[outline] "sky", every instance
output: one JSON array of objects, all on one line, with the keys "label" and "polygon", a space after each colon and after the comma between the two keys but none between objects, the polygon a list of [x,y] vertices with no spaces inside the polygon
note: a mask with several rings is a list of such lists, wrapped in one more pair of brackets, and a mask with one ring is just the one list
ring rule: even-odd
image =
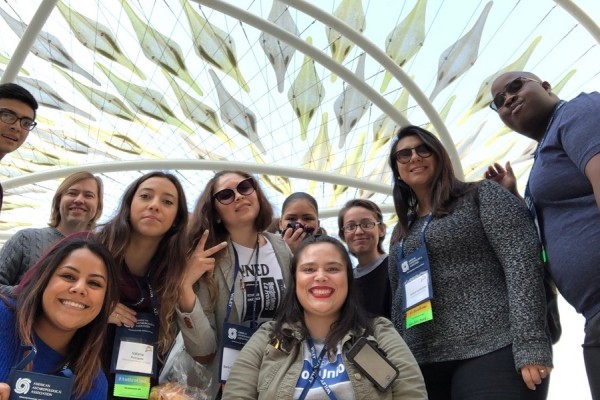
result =
[{"label": "sky", "polygon": [[[287,97],[305,61],[303,53],[295,52],[285,75],[283,91],[278,92],[274,72],[260,46],[260,31],[249,24],[221,14],[204,5],[196,10],[216,26],[232,35],[240,68],[251,90],[247,93],[235,81],[201,59],[194,50],[181,2],[128,0],[137,15],[180,46],[186,67],[204,94],[200,95],[181,78],[173,79],[194,98],[217,111],[220,107],[216,86],[208,71],[214,69],[226,91],[256,115],[257,132],[266,151],[257,153],[249,141],[220,119],[224,131],[236,142],[233,147],[196,126],[185,115],[168,78],[147,58],[120,1],[85,2],[64,0],[69,7],[110,28],[126,56],[145,74],[145,78],[88,50],[73,37],[70,24],[56,9],[43,28],[57,37],[79,65],[101,83],[96,85],[79,73],[67,73],[34,55],[28,55],[22,75],[43,81],[56,90],[68,104],[82,111],[78,114],[43,107],[39,113],[39,125],[21,150],[4,158],[0,167],[1,182],[31,173],[80,165],[113,165],[123,161],[197,158],[197,154],[210,152],[213,158],[272,166],[306,168],[306,154],[315,154],[322,128],[326,126],[329,148],[321,170],[388,185],[388,193],[375,193],[371,198],[381,204],[391,204],[389,193],[389,173],[384,168],[389,144],[377,147],[375,127],[383,112],[372,104],[339,145],[342,134],[335,115],[335,102],[348,85],[317,62],[314,68],[326,92],[307,128],[305,140],[300,138],[300,126]],[[569,99],[581,92],[597,90],[600,85],[600,48],[591,35],[555,2],[548,0],[498,0],[491,2],[475,0],[427,0],[423,45],[402,67],[442,116],[460,157],[466,180],[479,180],[485,167],[493,161],[511,160],[522,187],[526,182],[530,161],[531,142],[507,131],[494,113],[486,108],[472,109],[479,88],[489,76],[520,59],[531,45],[533,49],[524,66],[557,88],[562,98]],[[192,133],[172,123],[137,115],[135,121],[124,120],[96,107],[73,87],[73,80],[126,101],[116,85],[101,70],[138,86],[155,90],[159,98]],[[564,336],[556,347],[556,368],[551,382],[550,399],[589,398],[581,361],[582,321],[567,305],[562,306]],[[49,210],[49,198],[59,183],[55,179],[8,189],[0,226],[0,236],[5,237],[24,226],[44,226]],[[345,0],[364,10],[366,23],[363,34],[381,49],[390,31],[406,17],[417,1]],[[293,191],[308,191],[316,197],[322,209],[336,210],[348,199],[365,194],[361,189],[298,179],[277,179],[271,186],[260,176],[277,211],[286,194],[276,189],[288,186]],[[385,70],[370,56],[366,56],[364,80],[392,104],[400,104],[402,115],[414,124],[428,126],[429,120],[420,103],[394,78],[385,90],[381,90]],[[478,44],[476,57],[464,72],[432,97],[441,75],[451,73],[451,67],[462,63],[449,63],[441,56],[473,27],[486,8],[490,7]],[[109,219],[126,185],[143,172],[135,171],[101,173],[106,186],[105,212],[101,220]],[[315,47],[330,55],[325,25],[295,9],[290,10],[303,40],[311,40]],[[186,189],[189,207],[193,206],[211,171],[176,171]],[[28,23],[40,2],[32,0],[5,0],[0,8],[15,19]],[[0,18],[0,55],[10,57],[20,39]],[[231,4],[267,19],[272,2],[268,0],[237,0]],[[594,0],[573,1],[596,21],[600,21],[600,2]],[[362,50],[354,46],[340,64],[356,72]],[[341,0],[313,1],[326,12],[334,13]],[[79,152],[64,150],[65,139],[82,141]],[[322,220],[328,232],[336,232],[336,218]]]}]

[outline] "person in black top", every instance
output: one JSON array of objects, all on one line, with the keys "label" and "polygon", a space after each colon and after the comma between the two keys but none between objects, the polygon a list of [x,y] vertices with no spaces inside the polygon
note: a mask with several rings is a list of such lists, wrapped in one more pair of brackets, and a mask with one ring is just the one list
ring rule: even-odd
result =
[{"label": "person in black top", "polygon": [[350,253],[357,258],[358,264],[354,271],[354,275],[363,306],[370,314],[391,318],[391,289],[388,274],[388,258],[383,249],[383,243],[386,232],[386,226],[383,222],[383,217],[380,209],[373,201],[362,199],[355,199],[347,202],[338,215],[339,236],[347,245]]}]

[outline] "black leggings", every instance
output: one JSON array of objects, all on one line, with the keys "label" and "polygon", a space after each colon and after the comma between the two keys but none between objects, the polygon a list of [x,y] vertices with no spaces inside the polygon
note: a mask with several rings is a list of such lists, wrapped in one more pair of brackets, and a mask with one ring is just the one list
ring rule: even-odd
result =
[{"label": "black leggings", "polygon": [[545,400],[548,394],[549,378],[544,379],[535,391],[528,389],[520,374],[516,372],[511,345],[501,349],[479,357],[469,359],[435,363],[422,365],[421,370],[425,380],[429,400]]},{"label": "black leggings", "polygon": [[586,322],[585,329],[585,337],[583,346],[583,352],[585,365],[592,398],[594,400],[600,400],[600,312]]}]

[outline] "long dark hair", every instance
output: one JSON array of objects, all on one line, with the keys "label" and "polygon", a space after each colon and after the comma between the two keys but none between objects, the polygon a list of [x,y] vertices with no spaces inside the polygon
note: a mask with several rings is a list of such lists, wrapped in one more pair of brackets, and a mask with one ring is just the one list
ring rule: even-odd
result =
[{"label": "long dark hair", "polygon": [[[273,209],[258,181],[251,175],[243,171],[224,170],[216,173],[207,183],[205,189],[199,197],[191,217],[188,232],[188,248],[190,253],[194,251],[200,240],[205,230],[209,230],[209,234],[204,248],[211,248],[217,244],[228,240],[230,235],[225,226],[220,220],[213,196],[217,182],[221,177],[227,174],[233,174],[238,175],[244,178],[253,178],[255,190],[259,204],[259,211],[254,223],[254,227],[257,232],[262,232],[268,229],[273,219]],[[212,307],[216,302],[216,294],[217,290],[214,276],[211,272],[210,274],[204,274],[201,279],[205,279],[208,286]],[[217,261],[229,254],[225,251],[221,251],[213,256]]]},{"label": "long dark hair", "polygon": [[456,201],[472,189],[475,188],[475,184],[462,182],[456,178],[449,155],[438,138],[430,132],[417,126],[407,126],[399,130],[391,145],[389,157],[389,164],[393,173],[393,196],[395,208],[399,221],[392,234],[391,243],[399,241],[408,231],[409,213],[415,213],[418,203],[415,193],[400,177],[395,156],[397,142],[404,137],[413,136],[419,137],[425,145],[429,147],[436,162],[430,200],[432,217],[440,217],[446,215],[452,211],[456,205]]},{"label": "long dark hair", "polygon": [[126,189],[116,214],[113,218],[102,226],[98,236],[100,241],[109,249],[119,266],[123,266],[125,254],[131,237],[132,228],[130,218],[132,201],[137,190],[142,183],[151,178],[164,178],[172,182],[178,193],[177,213],[173,225],[163,236],[149,266],[151,284],[156,293],[157,301],[159,305],[159,335],[158,348],[161,354],[166,354],[176,334],[176,328],[173,322],[181,284],[187,261],[186,254],[187,250],[186,231],[188,220],[188,211],[186,197],[180,181],[172,174],[159,171],[155,171],[146,174],[137,179]]},{"label": "long dark hair", "polygon": [[341,256],[346,266],[348,290],[347,296],[340,311],[340,318],[332,324],[325,341],[325,345],[331,355],[335,354],[339,342],[350,332],[356,332],[362,335],[369,335],[374,332],[373,321],[368,317],[361,304],[354,283],[352,264],[350,257],[343,244],[338,240],[326,235],[308,236],[298,247],[291,261],[291,271],[292,277],[291,284],[286,290],[283,300],[275,319],[275,324],[271,336],[281,341],[287,336],[284,331],[284,324],[293,325],[300,324],[303,336],[307,337],[308,331],[304,319],[304,310],[296,295],[296,274],[298,262],[304,251],[309,246],[321,243],[328,243],[333,245]]},{"label": "long dark hair", "polygon": [[[259,212],[257,217],[254,222],[254,228],[259,232],[266,230],[269,226],[273,217],[273,209],[258,181],[251,175],[243,171],[224,170],[216,173],[207,183],[205,189],[200,196],[193,211],[190,222],[190,248],[194,249],[205,230],[209,229],[209,235],[206,244],[206,249],[229,239],[229,233],[220,219],[213,197],[217,181],[223,176],[229,174],[233,174],[238,175],[244,178],[252,178],[255,182],[255,190],[259,204]],[[214,255],[217,259],[223,256],[223,251]]]},{"label": "long dark hair", "polygon": [[107,276],[105,298],[100,312],[89,324],[78,329],[69,344],[65,358],[65,362],[69,363],[76,376],[74,387],[74,393],[79,396],[91,390],[94,379],[101,370],[100,359],[101,351],[104,341],[109,316],[118,301],[118,286],[117,269],[112,256],[104,246],[94,239],[92,234],[80,232],[67,237],[56,244],[31,268],[15,291],[16,305],[16,330],[21,341],[28,346],[34,343],[34,335],[33,326],[36,319],[44,312],[42,302],[43,294],[50,280],[61,263],[74,251],[80,249],[87,249],[100,258],[105,266]]}]

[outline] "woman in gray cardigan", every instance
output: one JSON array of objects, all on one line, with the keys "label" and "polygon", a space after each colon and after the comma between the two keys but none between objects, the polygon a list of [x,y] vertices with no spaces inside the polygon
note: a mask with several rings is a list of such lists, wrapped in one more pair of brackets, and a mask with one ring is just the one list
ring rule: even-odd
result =
[{"label": "woman in gray cardigan", "polygon": [[290,281],[289,265],[291,258],[291,252],[280,236],[264,232],[271,222],[273,212],[270,204],[255,178],[243,171],[223,171],[216,174],[208,183],[198,201],[190,221],[190,245],[193,250],[182,285],[177,320],[183,337],[186,350],[195,360],[207,366],[212,382],[209,394],[212,398],[218,398],[221,384],[227,381],[230,368],[244,344],[260,324],[272,320],[281,303],[286,288]]},{"label": "woman in gray cardigan", "polygon": [[[299,246],[292,261],[292,283],[276,320],[262,326],[254,335],[243,349],[233,367],[223,395],[223,399],[353,399],[357,400],[386,399],[401,399],[410,400],[427,398],[422,376],[414,358],[389,320],[381,317],[368,319],[357,298],[353,283],[352,265],[348,253],[340,242],[328,236],[314,236],[304,240]],[[371,358],[369,362],[351,356],[353,346],[362,341],[358,338],[365,339],[382,353],[379,357]],[[380,388],[371,380],[384,369],[385,358],[399,371],[398,375],[389,374],[389,380],[383,385],[376,379]]]}]

